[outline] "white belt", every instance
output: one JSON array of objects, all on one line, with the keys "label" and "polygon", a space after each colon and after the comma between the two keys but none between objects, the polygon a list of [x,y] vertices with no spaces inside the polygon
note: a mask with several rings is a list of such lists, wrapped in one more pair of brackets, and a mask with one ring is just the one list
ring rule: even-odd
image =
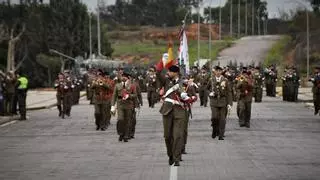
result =
[{"label": "white belt", "polygon": [[170,102],[170,103],[182,106],[184,105],[180,102],[176,100],[170,98],[166,98],[165,97],[164,102]]}]

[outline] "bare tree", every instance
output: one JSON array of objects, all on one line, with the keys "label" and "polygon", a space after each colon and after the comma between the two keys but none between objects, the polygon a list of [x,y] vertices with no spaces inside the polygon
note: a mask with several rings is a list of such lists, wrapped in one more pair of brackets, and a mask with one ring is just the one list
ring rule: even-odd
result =
[{"label": "bare tree", "polygon": [[21,38],[21,37],[25,31],[26,27],[25,23],[24,25],[23,23],[21,31],[15,36],[14,37],[15,27],[17,26],[13,26],[10,31],[10,37],[8,43],[8,47],[7,64],[7,71],[14,70],[15,70],[14,60],[15,58],[15,48],[17,43]]}]

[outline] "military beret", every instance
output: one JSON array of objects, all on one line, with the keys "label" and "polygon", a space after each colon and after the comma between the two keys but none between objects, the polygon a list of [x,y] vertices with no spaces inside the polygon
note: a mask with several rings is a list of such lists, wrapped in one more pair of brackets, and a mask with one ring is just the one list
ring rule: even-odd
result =
[{"label": "military beret", "polygon": [[111,74],[107,71],[105,71],[104,74],[106,76],[110,75]]},{"label": "military beret", "polygon": [[260,67],[258,66],[256,66],[255,69],[260,70]]},{"label": "military beret", "polygon": [[215,66],[215,68],[213,69],[218,70],[223,70],[223,68],[219,66]]},{"label": "military beret", "polygon": [[176,73],[180,71],[180,69],[177,65],[173,65],[171,66],[167,69],[171,72],[176,72]]},{"label": "military beret", "polygon": [[193,69],[198,69],[198,67],[196,66],[192,66]]},{"label": "military beret", "polygon": [[123,72],[122,76],[129,78],[131,76],[130,73],[126,72]]},{"label": "military beret", "polygon": [[151,70],[155,71],[157,69],[153,66],[152,65],[149,69],[149,72]]},{"label": "military beret", "polygon": [[318,65],[313,68],[317,69],[320,69],[320,65]]}]

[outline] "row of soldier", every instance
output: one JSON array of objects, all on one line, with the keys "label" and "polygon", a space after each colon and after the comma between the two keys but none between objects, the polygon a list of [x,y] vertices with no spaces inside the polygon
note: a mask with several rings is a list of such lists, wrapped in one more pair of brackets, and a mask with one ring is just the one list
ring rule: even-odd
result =
[{"label": "row of soldier", "polygon": [[83,87],[83,81],[72,74],[70,71],[67,70],[62,73],[59,73],[57,79],[55,80],[54,87],[55,88],[57,92],[56,96],[57,100],[57,106],[59,113],[59,117],[64,118],[71,115],[71,107],[74,105],[79,104],[80,96],[80,92]]},{"label": "row of soldier", "polygon": [[[180,76],[180,67],[173,65],[166,71],[160,67],[156,66],[150,68],[146,78],[146,82],[148,93],[149,108],[153,108],[157,100],[162,102],[160,110],[163,118],[163,122],[165,142],[170,165],[179,166],[182,159],[182,154],[186,154],[186,148],[188,129],[188,122],[192,115],[192,105],[197,99],[196,91],[199,91],[199,96],[203,98],[200,93],[207,94],[210,101],[211,114],[212,138],[219,137],[218,140],[224,140],[224,135],[226,123],[226,119],[232,108],[233,100],[237,101],[237,113],[240,127],[245,127],[250,128],[252,98],[257,102],[261,102],[262,98],[263,86],[266,76],[275,76],[271,82],[276,82],[276,73],[274,69],[266,69],[262,74],[259,67],[251,68],[242,68],[240,72],[236,73],[228,67],[224,68],[217,66],[211,71],[212,75],[208,76],[203,68],[201,75],[197,76],[193,73],[185,77]],[[87,83],[88,98],[94,106],[95,110],[96,130],[106,130],[110,122],[111,115],[117,114],[117,130],[119,137],[119,141],[127,142],[134,137],[137,114],[142,103],[141,91],[139,85],[139,78],[129,73],[119,69],[114,76],[100,70],[96,71],[90,71],[89,75],[90,79]],[[320,82],[320,76],[316,76],[312,81],[319,86]],[[270,89],[269,95],[273,96],[275,92],[273,85],[266,89]],[[206,107],[206,102],[204,98],[200,103]],[[205,76],[207,80],[202,80]],[[200,92],[202,88],[205,92]]]}]

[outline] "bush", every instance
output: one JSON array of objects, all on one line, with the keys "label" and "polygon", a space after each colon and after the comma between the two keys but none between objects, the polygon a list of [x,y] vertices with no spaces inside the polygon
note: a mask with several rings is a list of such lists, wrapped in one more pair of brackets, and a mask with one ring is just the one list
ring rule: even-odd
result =
[{"label": "bush", "polygon": [[265,67],[273,64],[282,66],[283,65],[285,60],[284,61],[285,51],[287,46],[291,41],[291,37],[289,36],[283,36],[280,40],[276,42],[268,52],[268,53],[264,62],[264,65]]}]

